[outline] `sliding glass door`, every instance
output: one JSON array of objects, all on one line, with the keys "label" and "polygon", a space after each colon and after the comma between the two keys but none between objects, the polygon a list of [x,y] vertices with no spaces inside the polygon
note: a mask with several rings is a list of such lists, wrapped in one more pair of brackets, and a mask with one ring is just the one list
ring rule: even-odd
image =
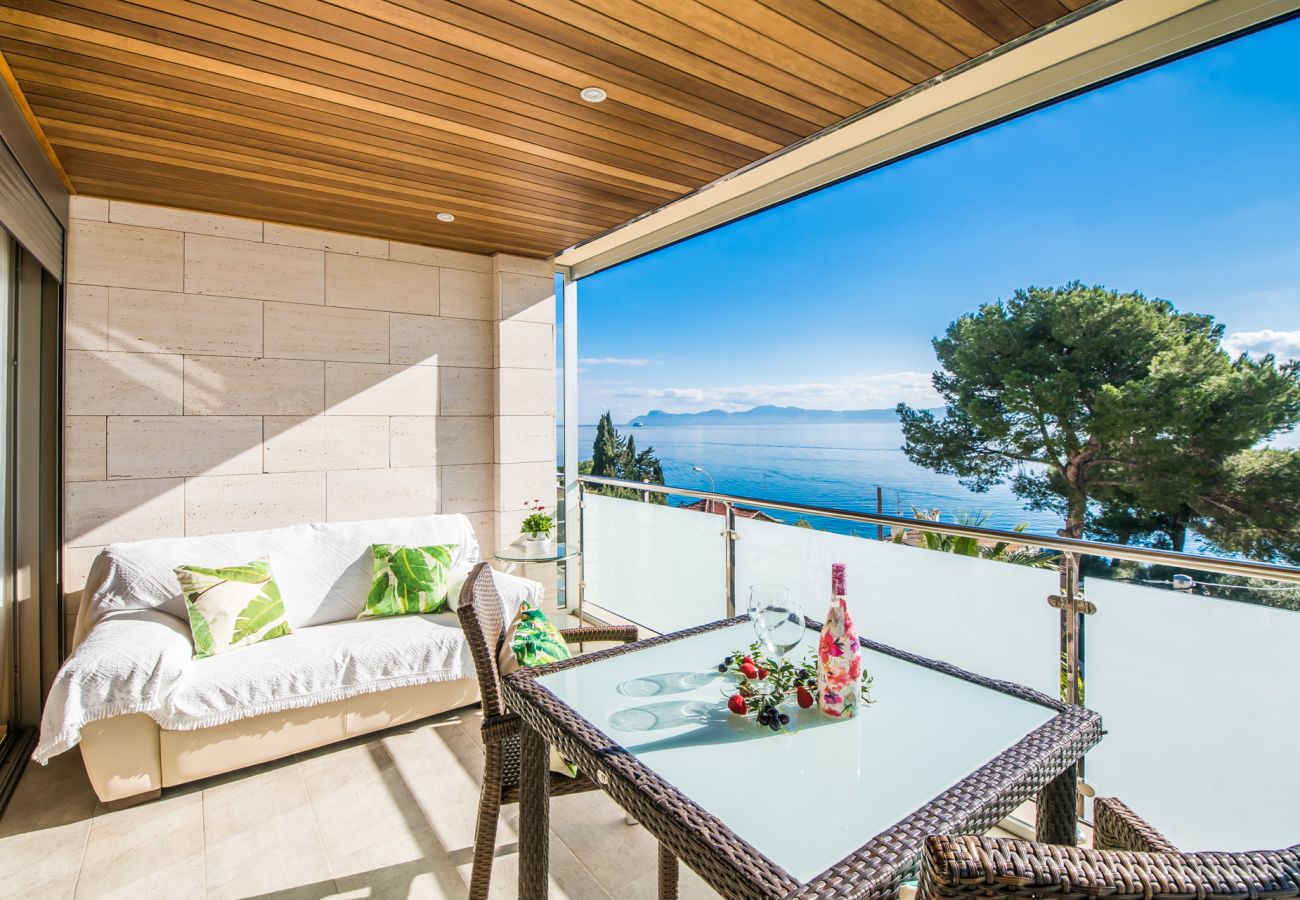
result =
[{"label": "sliding glass door", "polygon": [[13,543],[14,527],[11,472],[13,464],[13,347],[12,340],[14,303],[16,290],[16,248],[9,233],[0,227],[0,743],[15,720],[16,683],[14,678],[16,642],[13,578]]}]

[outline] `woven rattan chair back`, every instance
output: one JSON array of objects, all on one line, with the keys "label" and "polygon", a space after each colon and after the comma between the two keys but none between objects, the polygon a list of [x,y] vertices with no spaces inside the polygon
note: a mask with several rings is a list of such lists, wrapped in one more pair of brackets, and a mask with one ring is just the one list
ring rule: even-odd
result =
[{"label": "woven rattan chair back", "polygon": [[504,621],[503,604],[497,591],[490,567],[486,562],[481,562],[474,569],[465,583],[458,602],[457,613],[466,640],[470,649],[479,683],[484,717],[496,717],[504,713],[497,659],[498,649],[507,625]]},{"label": "woven rattan chair back", "polygon": [[[508,625],[491,568],[485,562],[478,565],[466,581],[458,601],[457,614],[477,672],[483,711],[484,774],[475,838],[469,900],[488,900],[500,805],[518,802],[520,789],[521,721],[505,709],[497,660],[499,648]],[[629,626],[596,626],[561,630],[566,643],[584,640],[629,642],[637,640],[636,628]],[[666,848],[659,847],[659,897],[670,900],[677,897],[677,861]],[[598,789],[595,783],[581,773],[576,777],[551,774],[548,791],[551,796],[579,793]],[[521,828],[549,828],[545,812],[540,822],[521,822]],[[521,877],[529,877],[529,872],[521,871]]]},{"label": "woven rattan chair back", "polygon": [[1100,797],[1095,804],[1097,850],[975,835],[945,835],[928,837],[917,900],[955,900],[975,897],[1002,900],[1050,897],[1054,900],[1136,900],[1162,896],[1252,900],[1300,897],[1300,845],[1277,851],[1179,853],[1163,836],[1119,801]]}]

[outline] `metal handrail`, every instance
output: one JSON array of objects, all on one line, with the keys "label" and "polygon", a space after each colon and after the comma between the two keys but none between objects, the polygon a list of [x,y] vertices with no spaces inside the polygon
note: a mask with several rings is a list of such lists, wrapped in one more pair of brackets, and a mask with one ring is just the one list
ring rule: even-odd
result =
[{"label": "metal handrail", "polygon": [[880,513],[871,513],[757,498],[589,475],[580,475],[578,480],[586,484],[709,500],[773,510],[945,534],[1029,545],[1069,553],[1087,554],[1150,564],[1186,567],[1199,571],[1300,583],[1300,568],[1245,560],[1222,559],[1175,551],[1130,546],[1098,541],[993,529],[976,526],[917,519]]}]

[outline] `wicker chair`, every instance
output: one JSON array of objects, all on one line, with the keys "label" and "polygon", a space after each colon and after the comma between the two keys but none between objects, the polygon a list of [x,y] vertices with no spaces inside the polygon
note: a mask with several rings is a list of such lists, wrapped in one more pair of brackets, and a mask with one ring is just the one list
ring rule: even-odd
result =
[{"label": "wicker chair", "polygon": [[[475,842],[470,890],[470,900],[483,900],[488,897],[500,805],[519,802],[521,719],[503,707],[496,654],[508,625],[503,619],[503,610],[488,563],[480,563],[467,580],[459,598],[457,614],[471,651],[479,682],[484,720],[481,731],[485,750],[485,763]],[[628,643],[638,639],[635,626],[578,627],[560,631],[567,643],[612,641]],[[661,845],[659,852],[659,894],[667,900],[677,897],[677,862]],[[549,789],[551,796],[579,793],[598,789],[595,783],[581,774],[576,777],[551,773]]]},{"label": "wicker chair", "polygon": [[1095,803],[1095,849],[1083,849],[1015,840],[966,835],[933,836],[928,838],[918,894],[919,900],[946,898],[1082,898],[1149,898],[1160,895],[1181,898],[1292,898],[1300,896],[1300,844],[1280,851],[1179,853],[1169,841],[1117,799],[1098,799]]}]

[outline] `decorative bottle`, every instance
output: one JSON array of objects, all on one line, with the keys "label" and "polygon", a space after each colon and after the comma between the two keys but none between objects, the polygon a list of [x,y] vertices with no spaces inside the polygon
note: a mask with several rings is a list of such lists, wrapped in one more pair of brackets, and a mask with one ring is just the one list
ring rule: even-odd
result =
[{"label": "decorative bottle", "polygon": [[838,717],[854,717],[859,704],[859,690],[862,667],[861,650],[855,627],[847,609],[845,564],[832,564],[832,601],[822,629],[819,647],[818,687],[820,708],[827,715]]}]

